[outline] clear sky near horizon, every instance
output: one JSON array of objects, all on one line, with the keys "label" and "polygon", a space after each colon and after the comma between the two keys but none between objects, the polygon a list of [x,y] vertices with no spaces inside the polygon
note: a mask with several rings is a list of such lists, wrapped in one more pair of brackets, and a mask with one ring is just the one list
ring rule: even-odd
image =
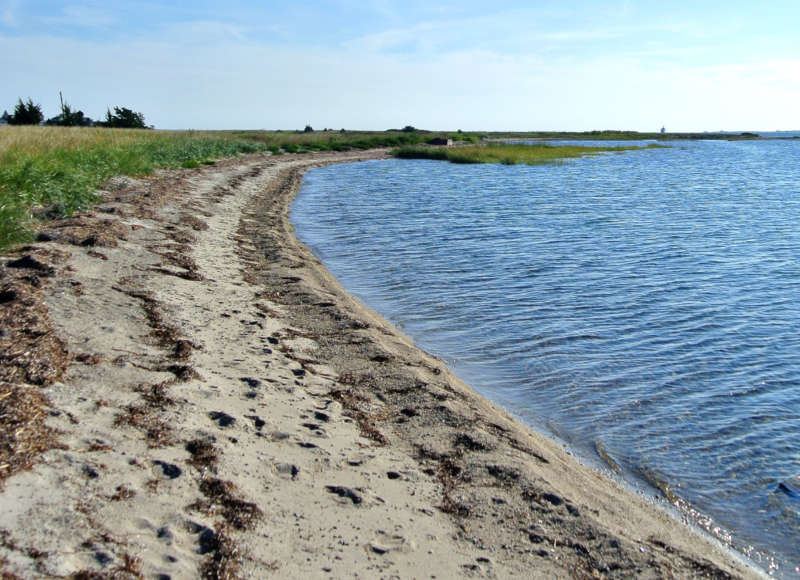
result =
[{"label": "clear sky near horizon", "polygon": [[689,131],[800,129],[800,5],[796,0],[761,2],[731,0],[619,1],[530,1],[332,0],[305,2],[240,0],[177,2],[0,0],[0,109],[12,110],[19,96],[42,104],[46,117],[59,113],[59,89],[71,105],[98,119],[109,106],[126,106],[145,114],[147,123],[166,129],[285,128],[385,129],[413,125],[421,128],[451,130],[576,130],[615,129]]}]

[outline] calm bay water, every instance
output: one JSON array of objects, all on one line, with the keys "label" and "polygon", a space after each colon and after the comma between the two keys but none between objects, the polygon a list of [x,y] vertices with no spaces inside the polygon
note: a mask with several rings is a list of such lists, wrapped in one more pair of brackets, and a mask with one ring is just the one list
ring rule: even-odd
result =
[{"label": "calm bay water", "polygon": [[309,244],[348,290],[398,325],[422,347],[440,357],[477,390],[541,430],[558,436],[587,460],[618,468],[623,479],[657,487],[685,513],[782,577],[800,576],[800,315],[800,141],[676,143],[669,148],[609,155],[546,166],[456,165],[433,161],[389,160],[326,167],[309,171],[291,213],[299,238]]}]

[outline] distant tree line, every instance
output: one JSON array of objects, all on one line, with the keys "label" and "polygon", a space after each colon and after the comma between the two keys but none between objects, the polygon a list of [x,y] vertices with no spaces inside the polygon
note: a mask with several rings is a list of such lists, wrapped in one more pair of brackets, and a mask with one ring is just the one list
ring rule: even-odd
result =
[{"label": "distant tree line", "polygon": [[94,120],[86,115],[80,110],[75,110],[64,101],[60,92],[61,113],[45,120],[41,105],[28,98],[26,102],[20,98],[14,108],[13,114],[9,114],[7,110],[0,116],[0,120],[10,125],[38,125],[42,124],[53,126],[78,126],[85,127],[92,126],[122,128],[153,128],[147,126],[143,114],[126,107],[113,107],[113,113],[109,107],[103,120]]}]

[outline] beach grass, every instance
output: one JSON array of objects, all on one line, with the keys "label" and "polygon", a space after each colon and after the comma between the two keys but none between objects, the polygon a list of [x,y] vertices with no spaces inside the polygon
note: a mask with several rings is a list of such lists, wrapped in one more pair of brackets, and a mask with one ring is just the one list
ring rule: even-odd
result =
[{"label": "beach grass", "polygon": [[355,149],[363,150],[384,147],[396,147],[417,144],[430,137],[429,132],[416,132],[388,131],[373,132],[359,131],[328,131],[299,132],[287,131],[238,131],[230,132],[231,136],[241,139],[250,140],[266,145],[268,149],[276,153],[300,153],[312,151],[345,151]]},{"label": "beach grass", "polygon": [[509,165],[522,164],[533,165],[555,163],[567,159],[602,154],[663,147],[654,143],[646,146],[595,146],[553,145],[542,143],[522,144],[491,143],[484,145],[476,145],[457,147],[439,147],[417,146],[399,148],[393,152],[395,157],[407,159],[433,159],[465,164],[480,163],[497,163]]},{"label": "beach grass", "polygon": [[96,201],[96,191],[102,182],[116,175],[143,176],[158,168],[191,167],[225,157],[265,150],[263,145],[251,140],[233,138],[224,134],[196,132],[173,132],[96,128],[49,127],[20,127],[2,126],[0,130],[0,248],[29,240],[38,216],[59,217],[84,209]]}]

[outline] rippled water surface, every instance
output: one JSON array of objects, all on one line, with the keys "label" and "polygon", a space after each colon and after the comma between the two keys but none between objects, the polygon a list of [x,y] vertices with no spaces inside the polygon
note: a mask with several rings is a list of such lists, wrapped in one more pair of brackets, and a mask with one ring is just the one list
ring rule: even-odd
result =
[{"label": "rippled water surface", "polygon": [[446,360],[463,379],[537,428],[555,434],[587,457],[619,468],[626,479],[655,485],[685,510],[696,510],[701,524],[715,529],[768,568],[773,560],[781,576],[794,577],[800,562],[800,141],[677,143],[669,148],[603,156],[547,166],[457,165],[434,161],[390,160],[327,167],[310,171],[291,212],[298,236],[315,250],[346,288],[398,325],[421,346]]}]

